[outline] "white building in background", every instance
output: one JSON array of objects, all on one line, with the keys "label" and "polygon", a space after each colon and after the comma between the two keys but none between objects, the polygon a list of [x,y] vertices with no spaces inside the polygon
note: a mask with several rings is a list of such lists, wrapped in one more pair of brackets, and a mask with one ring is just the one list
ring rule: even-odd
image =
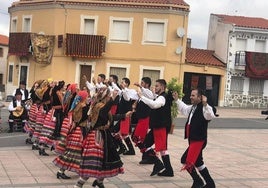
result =
[{"label": "white building in background", "polygon": [[5,96],[5,91],[6,75],[7,61],[8,49],[8,45],[9,39],[8,37],[4,35],[0,35],[0,100],[4,100],[3,99]]},{"label": "white building in background", "polygon": [[224,102],[223,106],[237,107],[266,108],[268,103],[268,20],[263,18],[258,18],[239,16],[235,16],[215,14],[211,14],[209,27],[207,48],[210,50],[214,50],[218,57],[227,64],[226,75],[226,85],[224,93]]}]

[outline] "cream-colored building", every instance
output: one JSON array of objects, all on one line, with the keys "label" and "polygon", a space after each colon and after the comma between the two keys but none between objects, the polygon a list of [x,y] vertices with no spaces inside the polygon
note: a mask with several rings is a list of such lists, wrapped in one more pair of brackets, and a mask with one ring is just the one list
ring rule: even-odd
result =
[{"label": "cream-colored building", "polygon": [[25,80],[28,88],[33,84],[34,80],[52,78],[55,80],[64,80],[68,83],[76,82],[83,86],[81,78],[84,73],[91,79],[100,73],[104,73],[107,77],[111,74],[116,74],[120,78],[129,77],[132,83],[139,81],[144,76],[149,76],[154,80],[161,78],[169,80],[173,77],[177,77],[182,82],[183,74],[180,70],[180,64],[184,63],[187,37],[186,38],[189,10],[189,5],[182,0],[171,1],[161,0],[152,2],[138,1],[81,0],[72,1],[70,0],[53,1],[45,0],[22,0],[12,4],[9,8],[10,18],[10,46],[8,62],[9,67],[9,76],[13,78],[7,82],[7,89],[9,93],[13,91],[21,80]]},{"label": "cream-colored building", "polygon": [[3,99],[5,96],[5,92],[6,74],[7,64],[8,46],[8,40],[9,42],[8,36],[2,35],[0,35],[0,100],[4,100]]},{"label": "cream-colored building", "polygon": [[[191,79],[188,75],[200,74],[200,79],[213,75],[217,77],[216,100],[215,104],[222,103],[223,97],[221,93],[224,87],[222,83],[224,67],[216,67],[208,63],[197,65],[186,60],[186,52],[188,21],[190,6],[183,0],[170,1],[166,0],[149,1],[133,0],[120,0],[116,1],[106,0],[63,0],[59,1],[41,0],[22,0],[12,4],[9,8],[10,18],[10,40],[8,64],[8,72],[10,79],[7,83],[7,92],[11,93],[18,85],[21,80],[26,82],[29,89],[35,80],[50,78],[57,80],[64,80],[68,83],[77,83],[83,86],[82,76],[86,75],[90,80],[103,72],[107,77],[111,74],[116,74],[120,79],[124,77],[130,78],[132,88],[134,82],[139,82],[143,76],[150,76],[154,83],[155,79],[163,78],[168,81],[175,76],[181,84],[185,79]],[[184,87],[184,93],[189,92],[191,88]],[[199,82],[202,86],[206,86],[203,82]]]}]

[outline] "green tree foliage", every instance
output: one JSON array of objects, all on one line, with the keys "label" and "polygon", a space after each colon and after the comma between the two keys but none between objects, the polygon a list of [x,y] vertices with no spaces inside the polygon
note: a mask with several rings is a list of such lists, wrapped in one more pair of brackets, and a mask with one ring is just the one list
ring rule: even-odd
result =
[{"label": "green tree foliage", "polygon": [[[167,84],[167,88],[169,92],[177,92],[180,99],[184,96],[183,91],[182,93],[183,85],[178,83],[178,79],[176,78],[172,78]],[[172,118],[176,118],[178,114],[177,104],[174,100],[171,107],[171,114]]]}]

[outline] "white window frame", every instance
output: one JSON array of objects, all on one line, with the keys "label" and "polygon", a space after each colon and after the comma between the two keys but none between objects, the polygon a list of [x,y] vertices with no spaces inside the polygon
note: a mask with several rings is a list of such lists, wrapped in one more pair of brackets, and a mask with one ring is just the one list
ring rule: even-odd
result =
[{"label": "white window frame", "polygon": [[[131,44],[132,42],[132,36],[133,24],[134,18],[130,18],[116,17],[112,17],[111,15],[110,19],[109,28],[109,37],[108,42],[111,43],[120,43]],[[129,27],[128,40],[120,40],[114,39],[112,38],[113,34],[114,21],[122,21],[129,22]]]},{"label": "white window frame", "polygon": [[[31,32],[32,28],[32,15],[23,15],[22,20],[23,18],[22,23],[22,32]],[[24,28],[25,24],[25,19],[30,19],[30,23],[28,24],[30,24],[29,28],[30,26],[29,31],[25,31],[24,29],[26,28]]]},{"label": "white window frame", "polygon": [[88,19],[94,20],[94,30],[93,35],[96,35],[97,33],[98,20],[98,16],[97,16],[81,15],[80,18],[80,34],[85,34],[85,20]]},{"label": "white window frame", "polygon": [[138,80],[141,80],[143,76],[143,70],[149,70],[160,71],[160,79],[164,78],[164,67],[162,66],[158,67],[150,66],[146,66],[140,65],[139,70],[140,68],[140,73],[139,77],[140,79]]},{"label": "white window frame", "polygon": [[110,75],[110,69],[111,67],[120,68],[125,68],[126,70],[126,77],[129,78],[130,68],[130,64],[119,64],[107,63],[106,68],[106,75]]},{"label": "white window frame", "polygon": [[92,80],[94,77],[95,76],[96,62],[88,62],[76,61],[76,65],[75,76],[75,83],[79,83],[77,84],[80,85],[80,76],[81,74],[80,65],[87,65],[92,67],[91,72],[91,76],[90,80]]},{"label": "white window frame", "polygon": [[[166,46],[167,34],[168,19],[154,19],[144,18],[143,22],[144,22],[143,28],[143,32],[142,45],[157,45]],[[165,24],[164,25],[163,42],[156,42],[148,41],[147,38],[147,28],[148,22],[161,23]]]},{"label": "white window frame", "polygon": [[[14,17],[12,17],[11,22],[10,31],[13,32],[17,32],[18,24],[18,17],[16,16]],[[14,27],[14,21],[16,21],[15,29]]]}]

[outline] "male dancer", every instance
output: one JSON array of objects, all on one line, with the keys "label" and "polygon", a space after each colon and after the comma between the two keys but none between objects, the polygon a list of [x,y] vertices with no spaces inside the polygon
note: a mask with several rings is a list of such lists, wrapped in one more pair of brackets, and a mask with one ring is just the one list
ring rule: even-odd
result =
[{"label": "male dancer", "polygon": [[[148,149],[151,153],[149,154],[154,156],[154,165],[153,170],[150,176],[158,175],[161,176],[173,177],[174,175],[173,169],[170,162],[170,159],[167,148],[168,133],[170,129],[171,125],[171,103],[172,101],[167,93],[165,92],[166,88],[166,81],[163,79],[156,80],[155,89],[156,98],[153,100],[144,96],[139,91],[140,100],[147,104],[151,108],[150,121],[150,125],[151,129],[149,133],[147,134],[145,142],[145,146],[147,147],[146,152]],[[161,153],[162,161],[158,158],[156,154],[148,147],[155,143],[155,151]]]},{"label": "male dancer", "polygon": [[[122,141],[119,140],[123,138],[128,148],[128,150],[122,154],[127,155],[135,155],[135,151],[131,141],[129,133],[130,133],[130,117],[129,117],[119,120],[115,126],[115,132],[116,130],[120,136],[116,136],[117,141],[121,146],[122,142]],[[132,105],[133,101],[132,101],[129,93],[128,88],[130,84],[130,80],[127,78],[123,78],[121,84],[120,83],[121,91],[120,90],[119,93],[120,98],[116,114],[124,114],[128,112],[128,111],[132,111]]]},{"label": "male dancer", "polygon": [[[151,108],[142,101],[141,100],[137,100],[134,114],[137,119],[137,123],[134,131],[132,135],[132,139],[133,141],[140,150],[142,153],[142,160],[138,163],[141,164],[152,164],[154,163],[152,159],[148,154],[149,153],[144,151],[146,150],[144,143],[145,138],[149,128],[149,118],[151,110]],[[151,85],[151,79],[148,77],[143,77],[140,84],[138,83],[133,83],[139,88],[145,97],[146,96],[152,99],[155,97],[150,89]]]},{"label": "male dancer", "polygon": [[185,125],[185,139],[188,139],[189,146],[184,153],[181,158],[181,163],[184,164],[183,169],[187,170],[193,179],[193,183],[192,188],[204,187],[204,182],[197,173],[195,168],[197,168],[204,179],[206,183],[205,187],[210,188],[215,188],[215,184],[213,179],[211,177],[207,168],[204,163],[203,158],[203,150],[206,146],[207,142],[207,133],[208,123],[211,119],[215,117],[215,115],[211,106],[207,104],[207,97],[203,95],[201,89],[192,89],[190,99],[192,105],[187,105],[182,101],[178,99],[178,94],[175,92],[172,94],[178,105],[178,110],[184,115],[189,116]]}]

